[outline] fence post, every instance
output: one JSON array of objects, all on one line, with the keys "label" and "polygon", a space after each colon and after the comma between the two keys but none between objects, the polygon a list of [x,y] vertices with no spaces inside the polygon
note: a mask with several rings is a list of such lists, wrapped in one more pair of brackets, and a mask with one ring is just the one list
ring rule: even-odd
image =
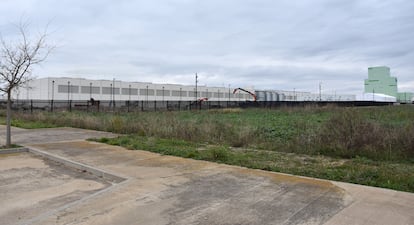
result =
[{"label": "fence post", "polygon": [[127,112],[130,112],[130,101],[127,101]]},{"label": "fence post", "polygon": [[156,102],[154,99],[154,111],[157,111]]},{"label": "fence post", "polygon": [[145,101],[141,100],[141,111],[144,111],[144,102]]},{"label": "fence post", "polygon": [[33,100],[30,100],[31,103],[30,108],[31,113],[33,113]]},{"label": "fence post", "polygon": [[51,103],[51,112],[53,112],[54,108],[54,100],[52,98]]},{"label": "fence post", "polygon": [[70,100],[69,103],[69,111],[72,112],[72,100]]}]

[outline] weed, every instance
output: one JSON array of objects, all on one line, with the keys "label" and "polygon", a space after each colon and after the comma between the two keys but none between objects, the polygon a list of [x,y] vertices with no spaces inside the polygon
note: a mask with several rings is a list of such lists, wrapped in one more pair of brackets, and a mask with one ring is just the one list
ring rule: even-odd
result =
[{"label": "weed", "polygon": [[414,171],[414,165],[411,163],[400,163],[377,161],[364,157],[356,157],[352,159],[342,159],[313,155],[313,156],[289,153],[270,151],[241,149],[231,149],[225,146],[206,145],[200,148],[198,144],[186,141],[171,139],[163,139],[151,137],[144,137],[136,135],[129,135],[111,139],[105,138],[98,139],[98,141],[115,145],[119,145],[131,149],[135,149],[146,150],[158,153],[196,159],[206,160],[251,168],[320,178],[361,184],[382,187],[398,190],[414,192],[414,177],[412,171]]},{"label": "weed", "polygon": [[[281,108],[277,110],[261,109],[189,111],[171,112],[145,112],[112,114],[108,113],[64,112],[15,113],[13,120],[14,125],[35,128],[54,126],[69,126],[128,134],[129,136],[112,139],[104,138],[100,140],[105,143],[124,146],[129,149],[138,149],[190,158],[208,160],[260,169],[283,172],[384,187],[402,190],[414,191],[414,178],[412,174],[414,161],[414,111],[412,106],[391,106],[386,107],[337,108],[327,107]],[[196,147],[201,144],[208,146],[202,151]]]},{"label": "weed", "polygon": [[19,148],[23,147],[22,146],[14,144],[11,144],[9,147],[5,146],[0,146],[0,151],[6,149]]},{"label": "weed", "polygon": [[[29,128],[68,126],[106,131],[125,134],[135,134],[142,137],[150,137],[173,140],[181,140],[193,143],[207,143],[219,145],[296,153],[312,155],[324,155],[341,158],[347,158],[364,157],[375,160],[388,161],[414,161],[414,140],[411,135],[414,131],[414,111],[412,106],[369,107],[353,108],[321,107],[308,106],[301,108],[284,107],[277,110],[261,109],[234,109],[197,111],[163,112],[141,112],[118,114],[95,112],[57,112],[15,113],[12,125]],[[136,143],[130,143],[131,147]]]},{"label": "weed", "polygon": [[209,151],[211,154],[211,159],[214,161],[222,162],[226,162],[228,159],[230,154],[226,147],[221,147],[221,146],[219,147],[215,147],[209,150]]}]

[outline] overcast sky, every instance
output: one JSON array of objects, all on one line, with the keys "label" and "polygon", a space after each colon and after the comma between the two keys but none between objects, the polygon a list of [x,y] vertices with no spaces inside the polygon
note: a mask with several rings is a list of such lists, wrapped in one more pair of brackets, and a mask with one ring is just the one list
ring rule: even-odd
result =
[{"label": "overcast sky", "polygon": [[212,86],[252,87],[259,89],[275,89],[317,92],[320,81],[324,92],[352,93],[357,94],[363,92],[363,81],[367,76],[367,67],[385,65],[391,68],[392,75],[398,78],[400,91],[414,91],[414,1],[410,0],[227,0],[135,0],[0,0],[0,31],[4,39],[14,38],[17,31],[13,25],[22,19],[30,21],[31,32],[42,31],[49,22],[49,42],[58,46],[42,66],[34,69],[36,77],[61,76],[148,82],[194,84],[194,73],[199,73],[200,84]]}]

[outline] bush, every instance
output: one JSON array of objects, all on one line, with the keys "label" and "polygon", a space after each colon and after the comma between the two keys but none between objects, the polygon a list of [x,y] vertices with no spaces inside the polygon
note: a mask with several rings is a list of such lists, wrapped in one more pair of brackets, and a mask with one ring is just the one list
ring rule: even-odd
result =
[{"label": "bush", "polygon": [[221,162],[226,162],[229,158],[230,154],[229,150],[225,147],[221,147],[219,146],[217,147],[213,147],[213,148],[208,150],[208,151],[210,154],[211,155],[207,157],[207,160],[209,160]]},{"label": "bush", "polygon": [[377,122],[368,120],[364,118],[353,109],[348,109],[334,115],[331,119],[326,122],[314,140],[320,150],[319,153],[328,155],[348,158],[352,158],[360,156],[376,159],[386,159],[390,160],[397,159],[401,159],[414,156],[413,151],[414,141],[410,134],[414,131],[414,124],[407,124],[402,127],[385,126]]}]

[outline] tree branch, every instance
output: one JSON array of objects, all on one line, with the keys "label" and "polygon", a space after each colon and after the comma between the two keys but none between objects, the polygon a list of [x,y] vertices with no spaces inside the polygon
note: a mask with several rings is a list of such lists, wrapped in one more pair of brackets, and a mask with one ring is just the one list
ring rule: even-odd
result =
[{"label": "tree branch", "polygon": [[33,41],[28,37],[26,30],[26,24],[20,23],[18,26],[18,30],[21,37],[20,41],[7,43],[1,36],[0,38],[1,42],[0,51],[0,91],[10,93],[12,89],[21,86],[28,80],[30,80],[32,66],[41,63],[46,60],[46,59],[53,49],[53,47],[46,44],[46,39],[47,35],[46,31]]}]

